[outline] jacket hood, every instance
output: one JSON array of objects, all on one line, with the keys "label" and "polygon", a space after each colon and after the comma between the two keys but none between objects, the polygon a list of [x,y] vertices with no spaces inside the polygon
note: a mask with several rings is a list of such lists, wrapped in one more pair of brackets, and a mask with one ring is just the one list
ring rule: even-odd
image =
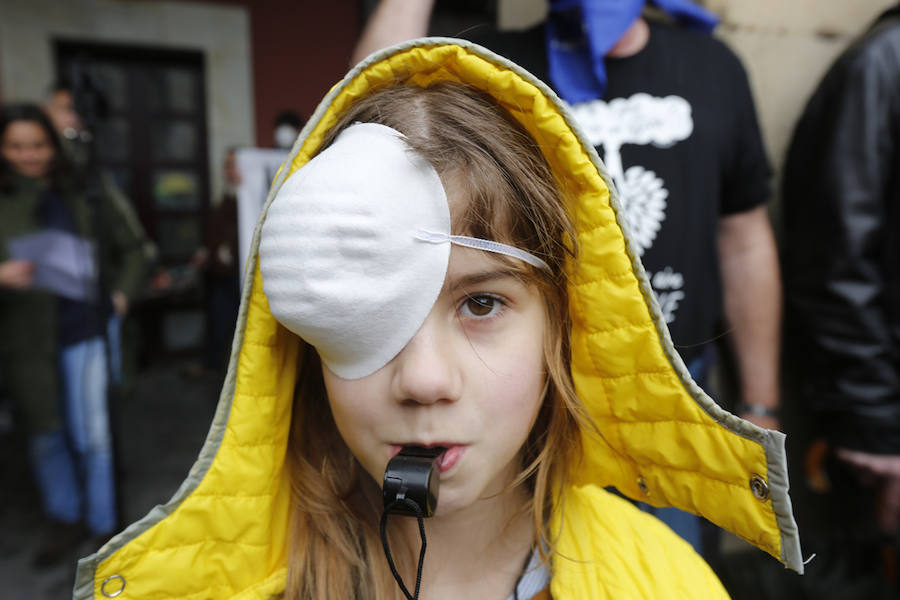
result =
[{"label": "jacket hood", "polygon": [[274,182],[255,233],[245,275],[241,307],[228,372],[211,429],[195,464],[174,497],[119,534],[93,555],[79,561],[75,598],[108,597],[124,586],[119,598],[262,598],[283,589],[291,486],[284,465],[300,341],[273,318],[263,291],[258,264],[259,232],[270,202],[286,178],[314,156],[328,130],[354,102],[377,89],[402,83],[419,85],[448,80],[472,84],[492,95],[538,142],[553,171],[572,189],[570,210],[579,243],[579,258],[571,262],[572,370],[577,392],[603,436],[583,430],[583,453],[572,487],[615,486],[625,495],[658,506],[673,506],[701,515],[773,555],[791,569],[803,572],[798,535],[790,504],[783,433],[762,429],[724,411],[693,381],[674,347],[629,233],[614,187],[599,157],[562,102],[546,85],[509,61],[471,43],[455,39],[423,38],[380,51],[359,64],[331,89],[304,128]]}]

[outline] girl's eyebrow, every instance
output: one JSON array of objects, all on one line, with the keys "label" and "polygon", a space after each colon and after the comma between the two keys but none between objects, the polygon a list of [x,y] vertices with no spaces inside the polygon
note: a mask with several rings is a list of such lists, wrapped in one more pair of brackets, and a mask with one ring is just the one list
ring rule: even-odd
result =
[{"label": "girl's eyebrow", "polygon": [[461,288],[469,287],[500,279],[512,278],[518,281],[521,279],[521,274],[514,270],[510,269],[496,269],[498,270],[481,271],[448,277],[443,287],[444,290],[451,290]]}]

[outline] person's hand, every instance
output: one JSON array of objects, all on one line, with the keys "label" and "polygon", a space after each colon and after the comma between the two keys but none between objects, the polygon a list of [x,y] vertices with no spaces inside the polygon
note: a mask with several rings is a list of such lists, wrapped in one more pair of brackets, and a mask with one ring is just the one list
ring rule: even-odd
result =
[{"label": "person's hand", "polygon": [[854,466],[875,476],[887,476],[900,478],[900,455],[893,455],[873,454],[845,448],[837,448],[836,453],[838,457]]},{"label": "person's hand", "polygon": [[34,270],[34,266],[30,261],[22,260],[13,259],[0,262],[0,286],[15,289],[23,289],[29,287],[33,280]]},{"label": "person's hand", "polygon": [[844,448],[836,448],[836,455],[842,460],[855,468],[861,476],[861,480],[866,484],[875,487],[877,495],[876,517],[883,532],[889,534],[896,534],[900,529],[900,455],[880,455]]},{"label": "person's hand", "polygon": [[123,292],[116,290],[111,295],[111,299],[114,311],[119,317],[123,317],[127,315],[129,307],[129,302],[127,297]]}]

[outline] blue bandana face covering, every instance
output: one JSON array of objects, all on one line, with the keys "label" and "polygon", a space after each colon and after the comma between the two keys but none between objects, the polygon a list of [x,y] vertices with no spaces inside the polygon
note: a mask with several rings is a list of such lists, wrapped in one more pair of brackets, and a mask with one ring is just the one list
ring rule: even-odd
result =
[{"label": "blue bandana face covering", "polygon": [[520,249],[489,240],[452,235],[447,195],[436,170],[408,146],[400,132],[380,124],[356,123],[340,133],[334,143],[286,180],[270,205],[261,232],[259,251],[263,288],[273,315],[280,323],[315,347],[324,364],[339,377],[356,380],[374,373],[398,354],[421,327],[440,293],[448,267],[451,244],[507,255],[541,268],[549,267],[540,259]]},{"label": "blue bandana face covering", "polygon": [[[549,75],[558,94],[571,104],[602,98],[607,82],[604,60],[607,53],[641,14],[645,0],[551,0],[546,32]],[[650,0],[650,2],[671,16],[683,27],[707,32],[711,32],[718,23],[718,18],[690,0]]]}]

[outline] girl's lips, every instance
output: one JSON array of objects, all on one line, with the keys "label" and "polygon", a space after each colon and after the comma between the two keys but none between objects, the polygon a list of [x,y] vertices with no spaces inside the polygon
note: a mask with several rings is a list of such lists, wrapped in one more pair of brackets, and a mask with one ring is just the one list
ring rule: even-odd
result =
[{"label": "girl's lips", "polygon": [[[467,446],[456,444],[441,443],[439,444],[431,444],[430,447],[442,447],[446,449],[438,456],[437,463],[441,473],[445,473],[451,470],[460,460],[465,452]],[[391,457],[395,456],[407,445],[391,445]],[[421,445],[419,444],[408,444],[411,445]]]},{"label": "girl's lips", "polygon": [[466,448],[465,446],[457,445],[450,445],[438,458],[438,464],[442,474],[451,470],[459,461],[465,452]]}]

